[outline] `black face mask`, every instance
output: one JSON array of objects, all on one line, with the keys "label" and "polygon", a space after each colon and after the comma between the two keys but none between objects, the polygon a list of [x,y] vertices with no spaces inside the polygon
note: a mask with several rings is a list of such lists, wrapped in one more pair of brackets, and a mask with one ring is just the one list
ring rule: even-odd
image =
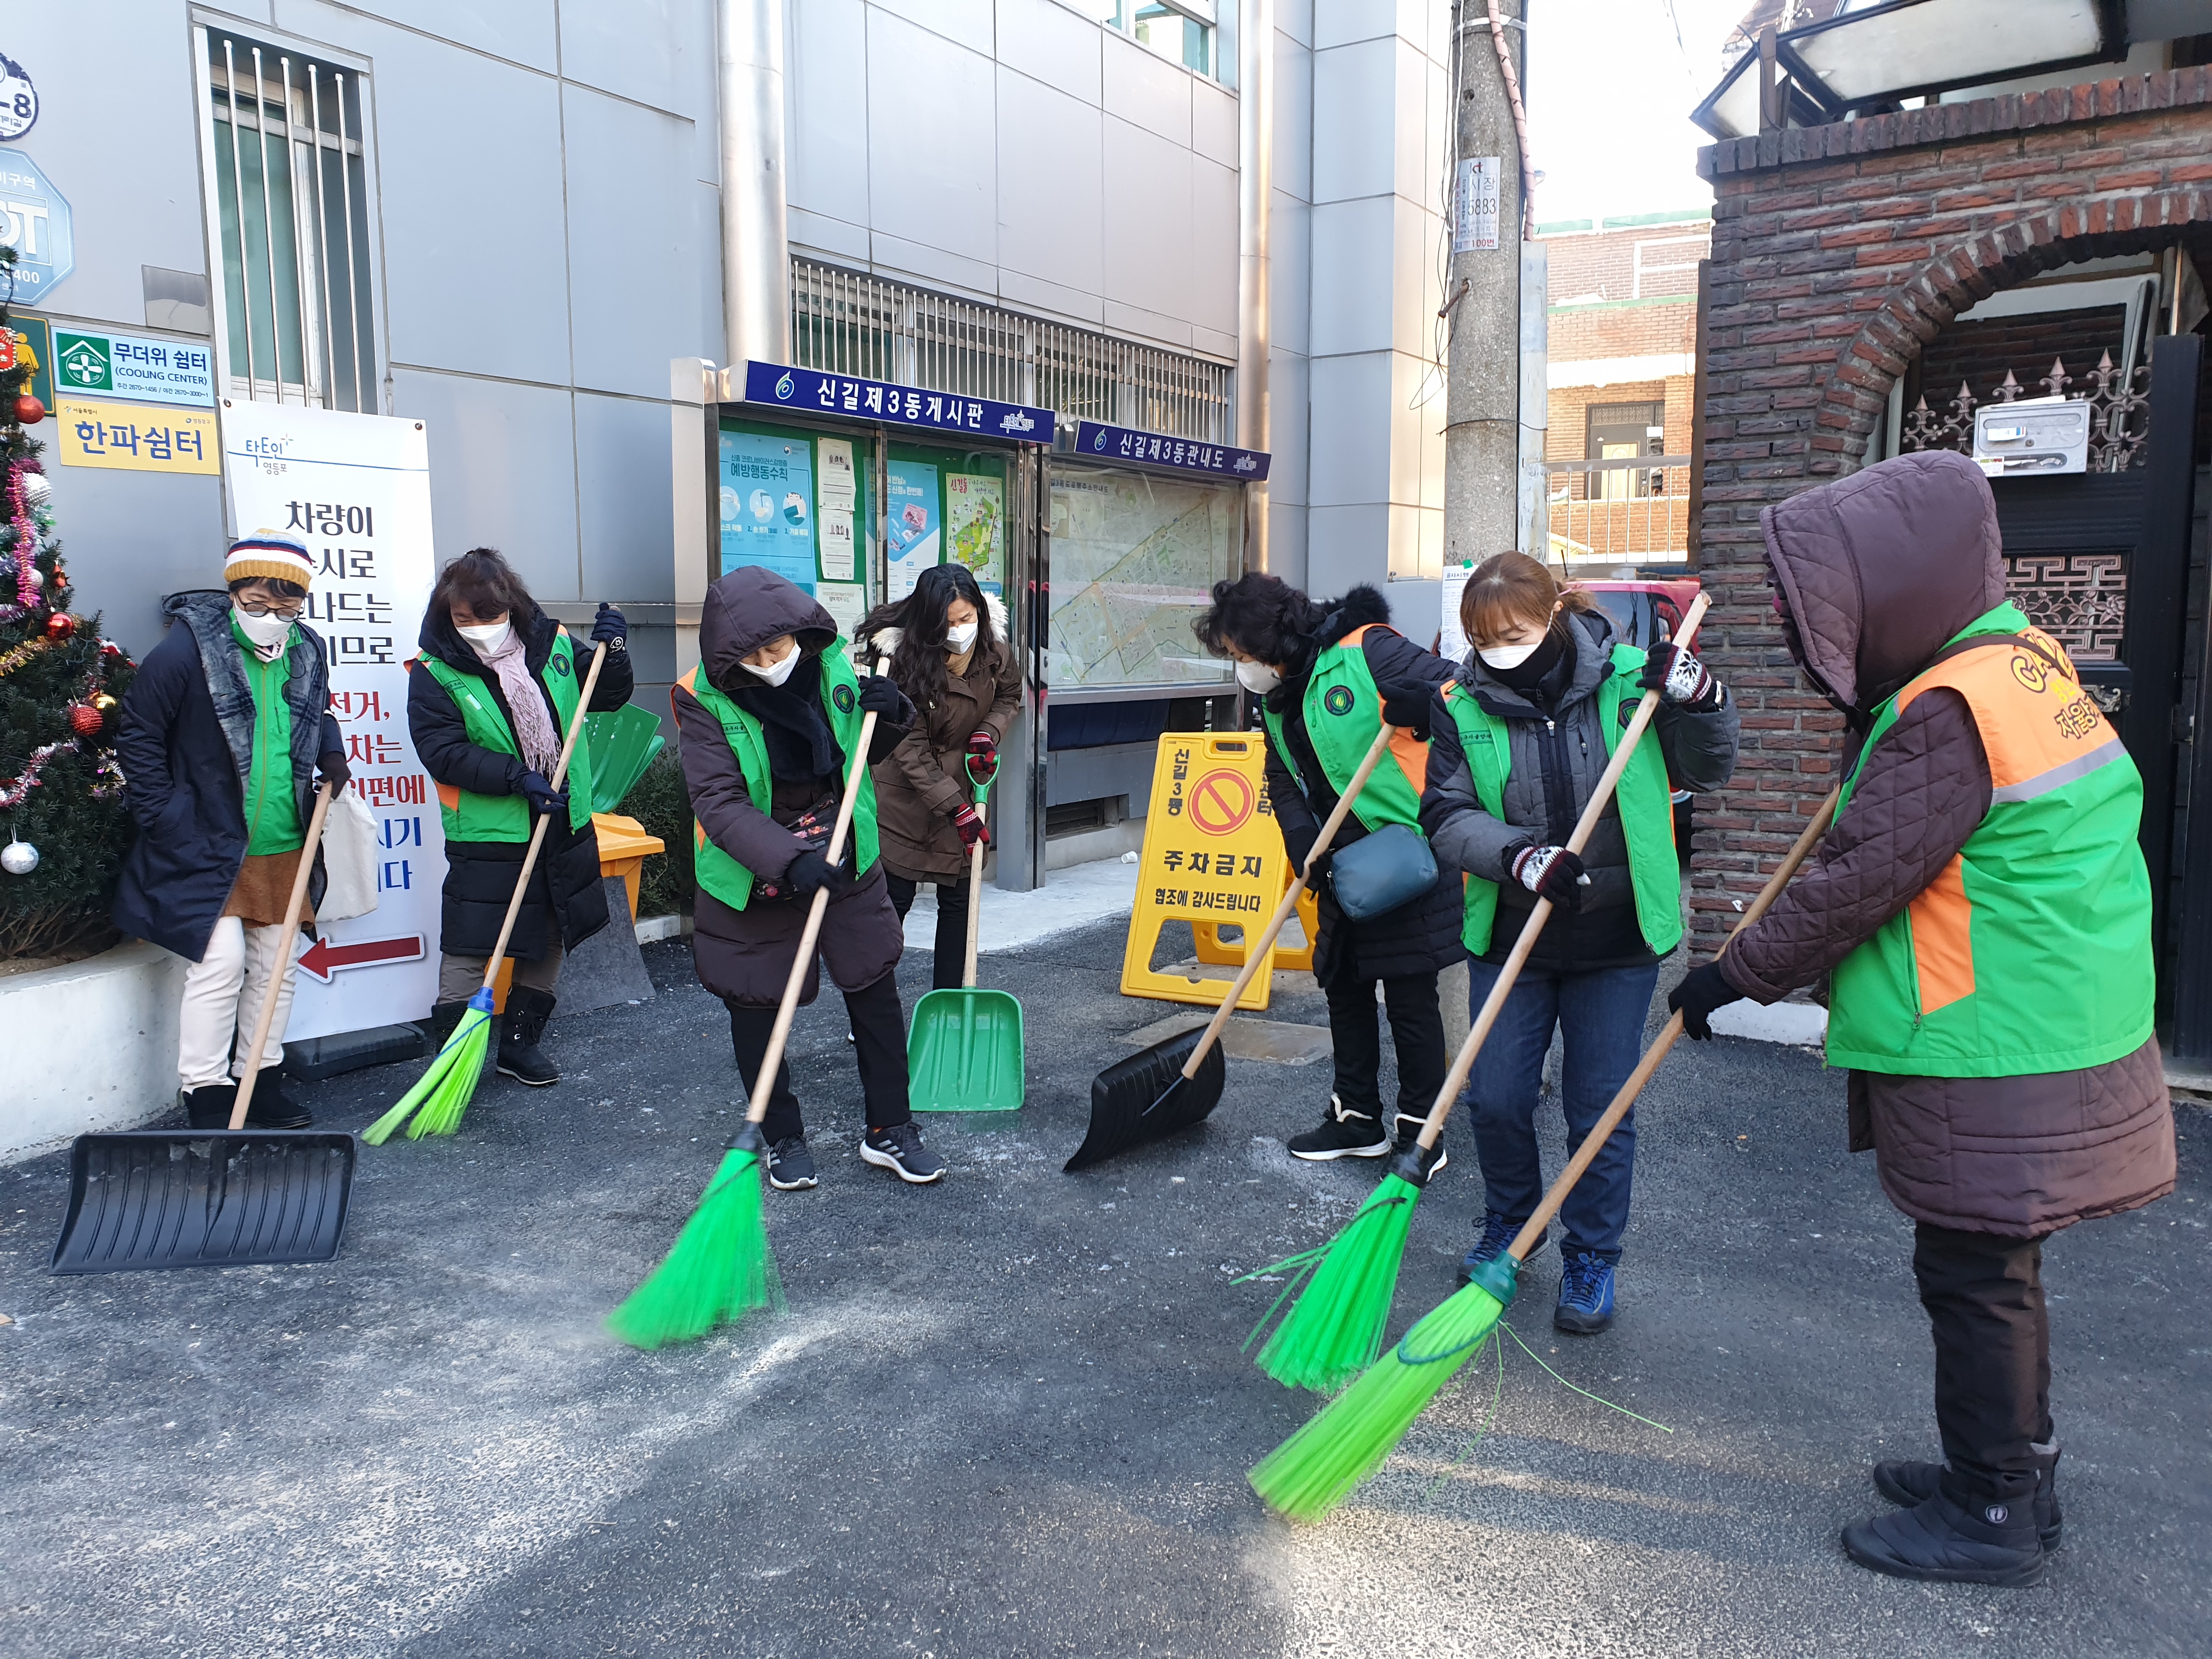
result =
[{"label": "black face mask", "polygon": [[1534,690],[1559,661],[1566,646],[1564,633],[1556,623],[1547,632],[1540,644],[1525,660],[1510,668],[1498,668],[1486,662],[1483,668],[1487,675],[1511,689],[1524,692]]}]

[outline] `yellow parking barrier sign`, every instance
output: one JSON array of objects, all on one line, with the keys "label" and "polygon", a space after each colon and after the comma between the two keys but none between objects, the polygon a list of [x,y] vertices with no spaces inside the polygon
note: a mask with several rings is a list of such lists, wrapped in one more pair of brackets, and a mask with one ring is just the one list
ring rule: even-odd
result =
[{"label": "yellow parking barrier sign", "polygon": [[[1303,944],[1285,944],[1283,935],[1278,935],[1272,971],[1312,971],[1315,945],[1318,931],[1316,900],[1310,888],[1301,893],[1296,915],[1304,936]],[[1204,963],[1241,968],[1246,957],[1243,942],[1233,943],[1221,938],[1220,927],[1231,924],[1194,923],[1196,959]],[[1293,875],[1285,857],[1283,885],[1286,891]]]},{"label": "yellow parking barrier sign", "polygon": [[[1267,794],[1264,737],[1253,734],[1169,733],[1159,738],[1137,896],[1127,941],[1120,990],[1126,994],[1217,1006],[1228,989],[1227,981],[1157,972],[1151,965],[1161,929],[1168,921],[1182,921],[1194,927],[1236,925],[1250,933],[1264,926],[1285,891],[1287,858]],[[1251,1011],[1267,1007],[1275,953],[1271,944],[1267,962],[1237,1006]]]}]

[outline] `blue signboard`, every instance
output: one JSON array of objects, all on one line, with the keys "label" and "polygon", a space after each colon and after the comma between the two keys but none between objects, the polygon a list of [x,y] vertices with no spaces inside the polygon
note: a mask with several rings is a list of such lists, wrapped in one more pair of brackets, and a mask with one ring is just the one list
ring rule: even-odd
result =
[{"label": "blue signboard", "polygon": [[50,291],[71,275],[75,264],[70,205],[25,152],[0,147],[0,241],[16,249],[13,304],[27,308],[42,305]]},{"label": "blue signboard", "polygon": [[816,591],[817,568],[812,519],[812,456],[811,441],[724,430],[719,436],[720,571],[723,575],[741,565],[763,564],[811,594]]},{"label": "blue signboard", "polygon": [[1219,477],[1236,481],[1263,481],[1268,478],[1271,454],[1085,421],[1079,423],[1074,453],[1078,457],[1134,462]]},{"label": "blue signboard", "polygon": [[743,393],[747,403],[777,406],[813,414],[846,416],[898,426],[1037,443],[1051,441],[1055,417],[1050,410],[902,386],[758,361],[747,362]]}]

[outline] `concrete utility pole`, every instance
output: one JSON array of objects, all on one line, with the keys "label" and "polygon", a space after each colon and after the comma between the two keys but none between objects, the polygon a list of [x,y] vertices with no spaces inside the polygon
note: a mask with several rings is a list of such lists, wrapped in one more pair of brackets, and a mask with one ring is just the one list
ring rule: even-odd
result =
[{"label": "concrete utility pole", "polygon": [[1523,249],[1533,240],[1520,91],[1528,0],[1454,0],[1457,95],[1453,118],[1452,257],[1444,295],[1449,312],[1445,471],[1445,561],[1477,562],[1516,547],[1543,559],[1540,489],[1524,507],[1522,464],[1527,423],[1535,437],[1531,461],[1540,459],[1544,389],[1540,375],[1524,397],[1524,271],[1535,355],[1540,359],[1543,295],[1541,248]]}]

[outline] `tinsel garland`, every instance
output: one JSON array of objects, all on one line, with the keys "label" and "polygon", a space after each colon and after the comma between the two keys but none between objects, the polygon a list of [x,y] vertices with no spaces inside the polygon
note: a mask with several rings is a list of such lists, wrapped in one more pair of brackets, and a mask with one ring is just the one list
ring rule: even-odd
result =
[{"label": "tinsel garland", "polygon": [[41,785],[39,774],[53,757],[63,752],[80,752],[79,740],[70,738],[42,746],[33,750],[22,773],[15,780],[0,784],[0,809],[11,809],[21,805],[27,799],[30,790]]},{"label": "tinsel garland", "polygon": [[54,641],[45,637],[29,641],[14,649],[0,655],[0,678],[3,678],[26,664],[38,653],[51,647]]},{"label": "tinsel garland", "polygon": [[14,623],[37,606],[41,591],[33,580],[37,575],[35,553],[36,538],[22,484],[22,468],[18,465],[9,466],[7,485],[9,516],[15,533],[13,562],[16,568],[16,604],[0,605],[0,622]]}]

